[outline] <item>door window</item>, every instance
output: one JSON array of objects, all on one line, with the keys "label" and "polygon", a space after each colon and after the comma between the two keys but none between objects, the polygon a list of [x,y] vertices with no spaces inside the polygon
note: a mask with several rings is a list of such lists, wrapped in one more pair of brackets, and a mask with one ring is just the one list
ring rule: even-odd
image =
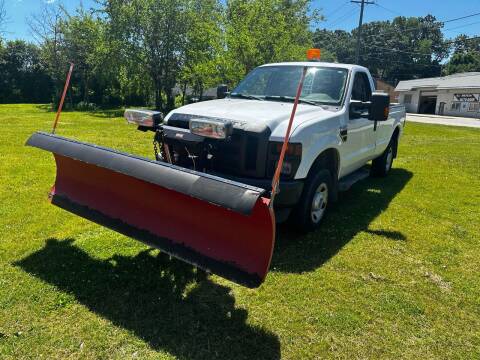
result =
[{"label": "door window", "polygon": [[372,93],[370,83],[366,74],[362,72],[358,72],[360,73],[356,73],[353,86],[352,93],[352,100],[355,100],[365,102],[370,101]]}]

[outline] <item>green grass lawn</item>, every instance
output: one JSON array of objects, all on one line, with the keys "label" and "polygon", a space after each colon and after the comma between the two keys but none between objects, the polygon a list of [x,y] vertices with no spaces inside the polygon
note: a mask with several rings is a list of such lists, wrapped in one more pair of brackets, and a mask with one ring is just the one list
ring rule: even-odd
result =
[{"label": "green grass lawn", "polygon": [[[214,276],[196,283],[194,269],[130,239],[65,212],[47,203],[47,194],[56,177],[53,156],[23,144],[33,131],[50,129],[54,115],[39,105],[0,105],[0,359],[59,358],[250,359],[374,358],[379,359],[480,358],[480,130],[408,123],[392,173],[387,179],[366,179],[341,196],[320,230],[302,237],[281,226],[270,273],[260,289],[250,290]],[[125,123],[115,112],[89,113],[63,113],[57,133],[143,155],[152,156],[152,134],[141,133]]]}]

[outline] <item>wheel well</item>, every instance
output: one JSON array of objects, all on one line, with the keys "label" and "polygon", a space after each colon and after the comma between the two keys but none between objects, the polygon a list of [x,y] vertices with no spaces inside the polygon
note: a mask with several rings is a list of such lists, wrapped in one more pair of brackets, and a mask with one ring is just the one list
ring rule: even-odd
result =
[{"label": "wheel well", "polygon": [[333,200],[335,201],[337,196],[338,184],[338,175],[339,173],[340,157],[337,149],[331,148],[325,150],[316,158],[311,167],[309,171],[308,176],[310,178],[312,174],[322,169],[328,169],[331,173],[333,179],[334,187],[334,195]]},{"label": "wheel well", "polygon": [[395,158],[397,157],[398,147],[398,140],[400,131],[398,126],[397,126],[394,131],[392,136],[392,140],[395,140],[395,145],[393,151],[394,149],[394,154],[393,154]]}]

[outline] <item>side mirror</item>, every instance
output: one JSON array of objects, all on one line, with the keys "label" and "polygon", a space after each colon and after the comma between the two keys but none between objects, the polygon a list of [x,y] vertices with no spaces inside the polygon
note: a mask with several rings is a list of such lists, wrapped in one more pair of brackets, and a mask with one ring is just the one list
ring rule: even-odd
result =
[{"label": "side mirror", "polygon": [[390,95],[385,93],[379,92],[372,93],[370,109],[369,114],[369,119],[375,121],[385,121],[388,119],[390,106]]},{"label": "side mirror", "polygon": [[217,88],[217,99],[223,99],[227,96],[228,92],[228,86],[226,85],[219,85]]},{"label": "side mirror", "polygon": [[349,113],[350,119],[357,119],[362,117],[366,117],[368,115],[364,112],[367,108],[368,110],[369,104],[358,100],[351,100],[350,102]]}]

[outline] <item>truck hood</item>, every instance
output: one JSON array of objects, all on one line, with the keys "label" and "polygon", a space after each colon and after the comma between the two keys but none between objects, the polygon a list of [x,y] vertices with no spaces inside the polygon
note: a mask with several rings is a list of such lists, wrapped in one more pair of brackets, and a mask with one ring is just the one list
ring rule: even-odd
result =
[{"label": "truck hood", "polygon": [[[266,101],[243,99],[229,99],[213,100],[191,104],[181,107],[169,113],[165,120],[167,120],[175,114],[210,117],[232,121],[234,127],[249,131],[260,131],[266,127],[270,129],[272,135],[283,136],[292,110],[293,102]],[[335,111],[326,109],[319,106],[304,104],[299,104],[297,108],[293,129],[303,123],[314,119],[317,121],[330,118],[335,115]]]}]

